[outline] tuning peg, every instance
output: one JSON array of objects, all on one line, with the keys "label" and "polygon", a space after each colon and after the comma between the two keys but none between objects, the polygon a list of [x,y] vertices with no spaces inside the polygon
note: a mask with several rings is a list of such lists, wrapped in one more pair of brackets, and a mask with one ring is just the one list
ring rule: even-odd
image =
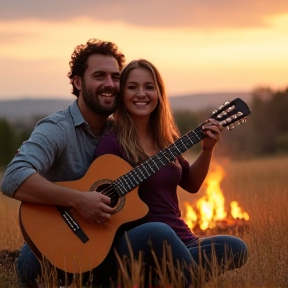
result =
[{"label": "tuning peg", "polygon": [[217,113],[219,111],[217,109],[212,112],[213,115]]},{"label": "tuning peg", "polygon": [[219,107],[218,110],[220,110],[229,104],[230,104],[230,101],[228,101],[226,102]]},{"label": "tuning peg", "polygon": [[224,111],[220,113],[217,117],[217,118],[221,118],[226,115],[227,115],[226,111]]},{"label": "tuning peg", "polygon": [[235,108],[234,104],[233,106],[232,106],[226,109],[228,110],[225,111],[229,112],[233,111]]},{"label": "tuning peg", "polygon": [[230,104],[231,101],[227,101],[222,105],[224,106],[228,106],[226,105]]},{"label": "tuning peg", "polygon": [[233,123],[228,126],[227,127],[228,130],[231,130],[235,128],[235,124]]},{"label": "tuning peg", "polygon": [[241,123],[246,123],[247,121],[246,117],[245,117],[241,119],[240,120]]}]

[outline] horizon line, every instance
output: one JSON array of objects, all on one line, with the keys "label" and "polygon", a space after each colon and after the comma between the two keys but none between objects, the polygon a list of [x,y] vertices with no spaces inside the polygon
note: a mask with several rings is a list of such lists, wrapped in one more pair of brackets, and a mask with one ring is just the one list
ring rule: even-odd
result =
[{"label": "horizon line", "polygon": [[[69,96],[71,96],[71,98],[78,98],[74,95],[72,93],[71,95],[63,96],[55,96],[57,95],[50,96],[46,95],[40,96],[33,96],[29,95],[25,96],[11,96],[13,97],[9,96],[2,98],[0,95],[0,102],[3,101],[9,101],[30,100],[69,100]],[[234,94],[251,94],[252,92],[253,91],[249,91],[240,90],[238,91],[209,92],[195,92],[179,94],[168,95],[168,98],[173,98],[184,97],[206,95],[218,95],[223,94],[221,95]]]}]

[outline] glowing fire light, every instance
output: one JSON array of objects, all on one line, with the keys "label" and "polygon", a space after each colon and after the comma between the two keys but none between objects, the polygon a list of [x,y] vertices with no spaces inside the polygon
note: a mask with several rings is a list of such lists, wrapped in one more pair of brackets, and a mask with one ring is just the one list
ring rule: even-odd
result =
[{"label": "glowing fire light", "polygon": [[236,218],[243,219],[247,221],[249,220],[249,216],[247,212],[243,211],[242,208],[241,209],[238,205],[238,202],[236,201],[232,201],[230,204],[231,209],[231,213],[232,217],[236,219]]},{"label": "glowing fire light", "polygon": [[[199,225],[200,229],[203,230],[216,227],[217,221],[227,220],[227,213],[225,210],[225,199],[220,188],[220,184],[225,174],[224,169],[220,166],[215,164],[214,168],[207,176],[204,183],[206,187],[206,195],[199,199],[196,204],[197,211],[194,210],[191,205],[187,202],[184,203],[186,210],[185,216],[184,218],[189,228],[193,230],[196,225]],[[249,220],[249,216],[247,212],[243,211],[243,209],[239,207],[238,202],[232,201],[230,204],[231,211],[230,212],[231,216],[235,219],[243,219],[247,221]]]}]

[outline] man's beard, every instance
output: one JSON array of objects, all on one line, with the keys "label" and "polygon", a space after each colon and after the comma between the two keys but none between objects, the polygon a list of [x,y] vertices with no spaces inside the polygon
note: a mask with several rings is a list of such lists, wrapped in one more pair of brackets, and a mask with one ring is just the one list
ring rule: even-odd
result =
[{"label": "man's beard", "polygon": [[[112,88],[108,88],[98,89],[95,93],[90,89],[86,87],[85,81],[83,81],[82,90],[83,99],[85,103],[89,108],[89,109],[98,114],[109,116],[110,115],[115,111],[117,107],[118,101],[117,102],[118,97],[116,96],[117,92],[116,90]],[[114,100],[114,105],[109,107],[105,107],[105,106],[100,104],[98,99],[97,94],[106,93],[104,92],[114,94],[115,99]]]}]

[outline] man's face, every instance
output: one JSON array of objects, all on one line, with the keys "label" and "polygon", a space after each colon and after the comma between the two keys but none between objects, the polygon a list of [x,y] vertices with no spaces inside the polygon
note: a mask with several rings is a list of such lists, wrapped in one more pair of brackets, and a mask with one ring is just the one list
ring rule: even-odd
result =
[{"label": "man's face", "polygon": [[90,110],[98,114],[105,115],[109,115],[113,113],[117,107],[117,99],[119,91],[120,77],[120,70],[117,61],[114,57],[97,54],[94,54],[89,57],[87,61],[88,66],[83,76],[82,81],[82,87],[79,97],[83,97],[83,100]]}]

